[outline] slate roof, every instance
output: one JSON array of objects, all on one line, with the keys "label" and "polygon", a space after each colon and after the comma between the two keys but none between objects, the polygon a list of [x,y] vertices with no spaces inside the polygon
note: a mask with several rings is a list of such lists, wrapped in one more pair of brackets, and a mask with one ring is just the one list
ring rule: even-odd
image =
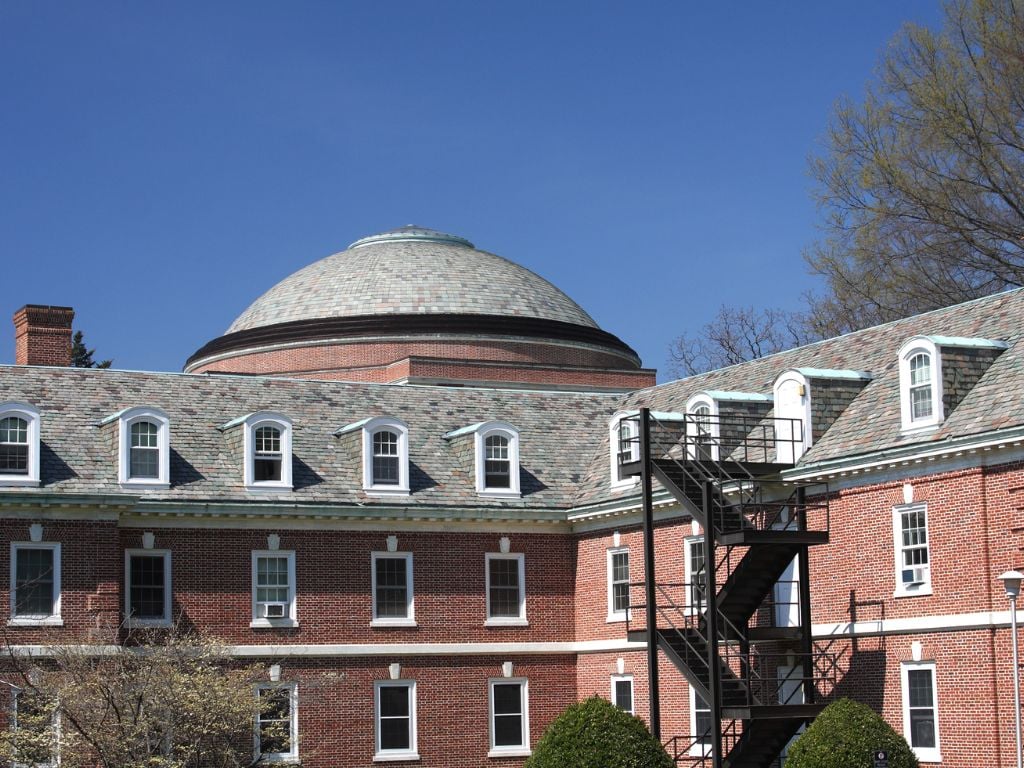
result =
[{"label": "slate roof", "polygon": [[347,250],[331,255],[290,275],[253,302],[230,326],[228,333],[292,321],[373,315],[406,314],[469,314],[496,315],[555,320],[597,329],[597,323],[577,304],[554,285],[529,270],[502,257],[476,248],[462,238],[413,227],[407,227],[357,241]]},{"label": "slate roof", "polygon": [[[239,501],[266,500],[274,502],[456,507],[566,508],[571,502],[579,482],[580,453],[566,450],[566,445],[584,446],[589,456],[617,396],[607,395],[368,384],[286,379],[5,366],[0,367],[0,402],[12,400],[32,403],[41,412],[41,489],[11,489],[27,493],[142,494],[146,499]],[[113,413],[135,406],[158,407],[170,418],[172,488],[165,491],[120,490],[112,432],[104,433],[97,423]],[[232,419],[259,410],[277,411],[293,420],[294,491],[283,493],[247,493],[242,483],[242,457],[233,446],[231,433],[217,429]],[[371,416],[392,416],[409,424],[411,496],[397,498],[369,498],[362,491],[361,455],[331,433],[341,427]],[[505,420],[520,429],[522,500],[498,500],[477,496],[473,463],[465,461],[444,434],[472,423]]]},{"label": "slate roof", "polygon": [[[683,411],[690,396],[705,390],[729,390],[770,395],[776,377],[786,369],[801,368],[865,371],[874,376],[834,424],[802,457],[799,466],[918,443],[933,443],[1024,424],[1024,292],[1018,289],[789,350],[757,360],[649,388],[625,396],[618,407],[623,411],[644,406],[663,411]],[[1007,342],[1007,348],[936,431],[924,434],[902,436],[899,390],[898,350],[907,339],[918,335],[998,340]],[[575,503],[582,506],[604,501],[610,494],[607,425],[602,435],[602,446],[586,471]]]}]

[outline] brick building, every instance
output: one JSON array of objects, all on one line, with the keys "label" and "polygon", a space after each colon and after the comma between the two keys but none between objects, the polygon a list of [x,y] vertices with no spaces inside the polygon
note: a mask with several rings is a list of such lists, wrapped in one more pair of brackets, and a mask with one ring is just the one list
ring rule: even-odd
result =
[{"label": "brick building", "polygon": [[[719,585],[726,592],[756,536],[735,545],[704,540],[707,512],[665,481],[647,493],[627,468],[641,459],[637,430],[639,409],[670,438],[643,454],[694,466],[757,466],[768,494],[749,515],[735,500],[745,484],[717,488],[741,529],[782,548],[756,574],[768,585],[742,618],[740,651],[727,650],[716,699],[668,637],[658,655],[660,732],[681,765],[712,766],[713,738],[734,766],[771,764],[751,744],[755,720],[732,716],[721,686],[740,680],[761,705],[790,705],[787,728],[807,719],[811,703],[844,694],[867,702],[910,740],[921,761],[959,768],[1015,765],[1009,615],[996,575],[1020,564],[1021,496],[1024,485],[1024,291],[1008,292],[657,387],[633,351],[547,281],[456,236],[409,226],[359,241],[276,285],[186,363],[184,374],[68,369],[72,311],[29,304],[16,315],[17,365],[0,367],[0,567],[9,571],[6,635],[14,645],[33,645],[54,632],[84,638],[97,624],[188,625],[226,641],[236,656],[280,669],[266,687],[285,691],[291,735],[265,757],[310,766],[359,766],[387,760],[447,768],[521,765],[547,724],[569,703],[597,693],[650,719],[643,513],[650,502],[659,639],[701,624]],[[796,520],[817,546],[783,541]],[[759,739],[784,753],[785,727]]]}]

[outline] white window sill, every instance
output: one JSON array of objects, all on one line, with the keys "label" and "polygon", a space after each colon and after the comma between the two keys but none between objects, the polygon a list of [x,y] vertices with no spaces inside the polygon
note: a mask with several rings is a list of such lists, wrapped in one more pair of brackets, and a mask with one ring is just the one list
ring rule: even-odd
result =
[{"label": "white window sill", "polygon": [[517,757],[526,757],[532,755],[532,750],[527,747],[508,747],[506,748],[496,748],[492,749],[488,752],[487,757],[492,758]]},{"label": "white window sill", "polygon": [[526,618],[503,617],[501,618],[488,618],[485,622],[484,627],[515,627],[530,626]]},{"label": "white window sill", "polygon": [[290,764],[299,765],[300,761],[298,755],[294,754],[277,754],[270,753],[259,755],[260,762],[266,762],[278,764]]},{"label": "white window sill", "polygon": [[260,619],[253,619],[250,623],[250,628],[295,628],[299,626],[298,621],[290,618],[272,619],[258,618]]},{"label": "white window sill", "polygon": [[141,619],[125,618],[125,626],[129,628],[168,628],[172,626],[172,622],[168,619]]},{"label": "white window sill", "polygon": [[[256,493],[285,493],[290,492],[294,489],[291,485],[277,484],[253,484],[245,486],[246,491]],[[268,758],[264,756],[264,759],[274,759]]]},{"label": "white window sill", "polygon": [[41,482],[37,479],[33,479],[22,476],[0,476],[0,487],[39,487]]},{"label": "white window sill", "polygon": [[614,480],[611,484],[611,489],[613,492],[626,490],[635,488],[639,483],[639,477],[634,477],[628,480]]},{"label": "white window sill", "polygon": [[64,626],[63,619],[59,616],[50,616],[48,617],[13,617],[7,621],[7,626]]},{"label": "white window sill", "polygon": [[625,614],[621,613],[616,613],[614,614],[609,614],[606,619],[606,623],[622,623],[627,621],[629,617]]},{"label": "white window sill", "polygon": [[414,627],[418,626],[415,620],[410,618],[387,618],[385,619],[373,619],[370,624],[371,627],[389,628]]},{"label": "white window sill", "polygon": [[912,748],[912,751],[920,762],[933,763],[940,763],[942,760],[939,750],[931,748]]},{"label": "white window sill", "polygon": [[130,480],[126,480],[119,483],[120,488],[124,490],[166,490],[170,488],[170,484],[166,482],[154,481]]},{"label": "white window sill", "polygon": [[406,497],[410,495],[409,489],[397,486],[380,486],[378,487],[370,487],[362,489],[368,496],[379,497]]},{"label": "white window sill", "polygon": [[936,431],[940,428],[941,423],[936,421],[919,425],[904,426],[901,431],[901,436],[908,436],[924,434]]},{"label": "white window sill", "polygon": [[484,488],[477,491],[480,497],[504,499],[521,499],[521,492],[509,489],[490,489]]},{"label": "white window sill", "polygon": [[375,754],[373,758],[373,762],[387,762],[410,761],[417,761],[421,759],[417,752],[407,751],[400,752],[388,752]]},{"label": "white window sill", "polygon": [[922,596],[929,596],[933,595],[933,591],[931,585],[927,584],[918,589],[906,590],[897,589],[894,593],[893,598],[910,598]]}]

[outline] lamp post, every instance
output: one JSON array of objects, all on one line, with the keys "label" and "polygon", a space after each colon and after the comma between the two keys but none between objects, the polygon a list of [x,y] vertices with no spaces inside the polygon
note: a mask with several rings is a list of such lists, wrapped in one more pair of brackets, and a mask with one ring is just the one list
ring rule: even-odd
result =
[{"label": "lamp post", "polygon": [[1006,595],[1010,600],[1012,640],[1013,672],[1014,690],[1016,735],[1016,760],[1017,768],[1023,768],[1022,763],[1022,731],[1018,655],[1017,622],[1016,603],[1024,573],[1015,570],[1011,570],[1002,574],[999,578],[1003,583]]}]

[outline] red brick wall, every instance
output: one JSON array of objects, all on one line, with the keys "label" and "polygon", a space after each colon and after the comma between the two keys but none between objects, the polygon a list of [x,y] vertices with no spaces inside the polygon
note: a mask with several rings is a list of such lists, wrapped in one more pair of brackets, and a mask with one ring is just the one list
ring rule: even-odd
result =
[{"label": "red brick wall", "polygon": [[69,307],[57,307],[33,305],[26,305],[15,313],[13,319],[15,327],[15,365],[69,366],[71,362],[72,326],[74,311]]}]

